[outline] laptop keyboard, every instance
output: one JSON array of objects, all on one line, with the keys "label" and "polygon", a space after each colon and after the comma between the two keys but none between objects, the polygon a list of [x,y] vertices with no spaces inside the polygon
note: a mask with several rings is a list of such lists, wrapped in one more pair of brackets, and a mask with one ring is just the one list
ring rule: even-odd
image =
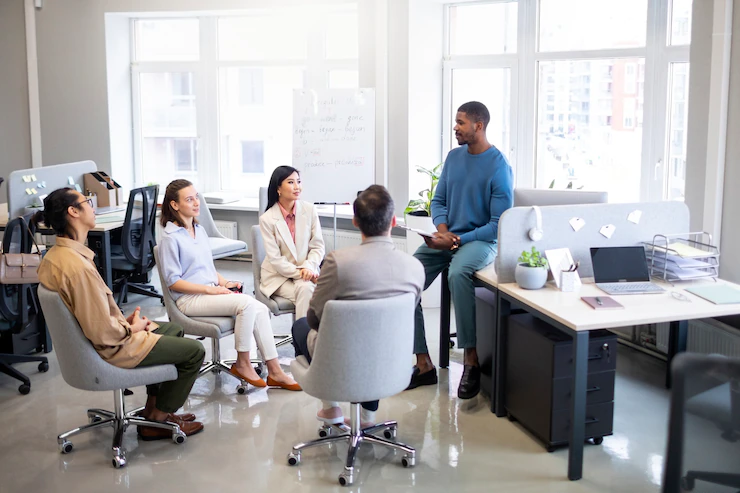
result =
[{"label": "laptop keyboard", "polygon": [[609,283],[599,284],[599,286],[612,292],[630,293],[631,292],[656,292],[665,291],[661,287],[649,282],[645,282],[643,283]]}]

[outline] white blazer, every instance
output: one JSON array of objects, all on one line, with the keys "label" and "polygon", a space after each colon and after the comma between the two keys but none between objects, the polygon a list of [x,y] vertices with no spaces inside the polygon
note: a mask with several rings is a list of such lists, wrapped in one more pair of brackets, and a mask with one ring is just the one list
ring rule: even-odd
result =
[{"label": "white blazer", "polygon": [[315,273],[319,273],[319,266],[324,257],[325,247],[317,211],[313,204],[300,200],[296,202],[295,215],[295,243],[278,204],[275,204],[260,217],[259,223],[264,243],[266,255],[261,267],[261,275],[260,288],[263,294],[269,297],[288,279],[300,279],[300,269],[306,268]]}]

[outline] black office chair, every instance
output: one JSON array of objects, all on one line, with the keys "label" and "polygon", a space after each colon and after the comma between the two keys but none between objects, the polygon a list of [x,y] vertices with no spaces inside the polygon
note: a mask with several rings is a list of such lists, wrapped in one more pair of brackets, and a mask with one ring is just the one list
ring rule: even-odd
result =
[{"label": "black office chair", "polygon": [[[33,351],[47,353],[51,351],[51,341],[48,335],[44,317],[40,307],[37,295],[37,284],[2,284],[0,288],[0,334],[0,371],[22,382],[18,389],[21,394],[28,394],[31,389],[31,381],[27,376],[11,366],[16,363],[31,362],[39,362],[38,368],[39,372],[46,372],[49,368],[47,357],[27,355]],[[23,219],[17,218],[8,222],[3,237],[3,251],[11,253],[31,253],[33,242]]]},{"label": "black office chair", "polygon": [[128,291],[157,298],[164,304],[163,296],[150,284],[138,282],[142,278],[148,281],[150,273],[155,265],[153,249],[156,244],[155,236],[158,184],[131,190],[128,203],[126,215],[120,238],[120,244],[111,246],[111,265],[114,272],[114,291],[118,291],[117,302],[119,306],[127,301]]},{"label": "black office chair", "polygon": [[669,424],[668,446],[662,493],[677,493],[681,491],[693,491],[698,481],[740,489],[740,474],[737,469],[740,462],[740,358],[728,358],[723,356],[682,353],[673,359],[671,367],[673,380]]}]

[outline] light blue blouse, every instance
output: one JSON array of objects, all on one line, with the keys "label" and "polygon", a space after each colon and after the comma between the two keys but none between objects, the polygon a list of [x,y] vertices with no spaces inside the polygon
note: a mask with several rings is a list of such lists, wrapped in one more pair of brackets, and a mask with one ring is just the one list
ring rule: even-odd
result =
[{"label": "light blue blouse", "polygon": [[[159,247],[159,258],[164,276],[162,284],[169,287],[181,279],[192,283],[206,285],[218,285],[218,279],[207,234],[200,225],[195,225],[195,238],[192,238],[185,228],[176,225],[169,221],[164,230]],[[185,293],[170,290],[173,299],[176,300]]]}]

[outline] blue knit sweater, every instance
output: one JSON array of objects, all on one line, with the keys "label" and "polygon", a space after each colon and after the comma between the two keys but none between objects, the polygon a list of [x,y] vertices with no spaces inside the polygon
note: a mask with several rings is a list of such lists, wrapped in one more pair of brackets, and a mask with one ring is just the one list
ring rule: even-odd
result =
[{"label": "blue knit sweater", "polygon": [[513,173],[506,157],[494,146],[480,154],[474,155],[469,153],[467,144],[449,151],[431,206],[434,225],[446,224],[450,231],[460,236],[462,245],[477,240],[493,243],[497,242],[498,224],[501,214],[513,205]]}]

